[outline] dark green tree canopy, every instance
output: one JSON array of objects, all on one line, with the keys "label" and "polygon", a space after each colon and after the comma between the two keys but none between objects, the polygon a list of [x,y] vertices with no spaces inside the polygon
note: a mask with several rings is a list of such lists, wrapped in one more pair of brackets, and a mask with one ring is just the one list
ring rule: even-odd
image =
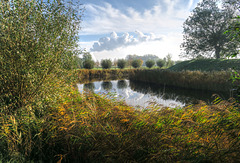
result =
[{"label": "dark green tree canopy", "polygon": [[118,59],[117,64],[118,68],[122,69],[126,67],[127,63],[128,62],[124,59]]},{"label": "dark green tree canopy", "polygon": [[165,65],[165,61],[163,59],[159,59],[156,63],[159,68],[161,68]]},{"label": "dark green tree canopy", "polygon": [[82,52],[83,54],[83,59],[82,57],[83,63],[83,67],[87,69],[93,69],[95,64],[95,63],[92,58],[92,55],[88,52]]},{"label": "dark green tree canopy", "polygon": [[239,45],[239,42],[232,42],[229,36],[225,32],[229,27],[234,16],[235,11],[233,8],[225,6],[224,4],[222,8],[218,7],[220,6],[216,3],[220,1],[214,0],[203,0],[193,11],[190,17],[185,21],[183,25],[184,31],[183,30],[184,37],[184,41],[181,46],[184,51],[181,55],[183,57],[194,58],[200,55],[208,57],[213,57],[218,58],[226,56],[232,53],[235,53]]},{"label": "dark green tree canopy", "polygon": [[142,66],[143,62],[141,59],[136,59],[132,61],[131,65],[135,68],[140,68]]},{"label": "dark green tree canopy", "polygon": [[94,64],[95,64],[93,60],[85,60],[83,63],[83,67],[86,69],[93,69],[94,68]]},{"label": "dark green tree canopy", "polygon": [[145,63],[148,68],[152,68],[155,64],[155,61],[153,60],[147,60]]},{"label": "dark green tree canopy", "polygon": [[106,59],[101,61],[101,65],[103,69],[110,69],[112,66],[112,61],[110,59]]}]

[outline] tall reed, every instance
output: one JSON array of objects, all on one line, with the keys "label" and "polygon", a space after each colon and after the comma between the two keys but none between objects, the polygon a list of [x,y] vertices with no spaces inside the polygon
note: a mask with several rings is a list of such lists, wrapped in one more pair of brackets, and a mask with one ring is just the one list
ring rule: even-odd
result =
[{"label": "tall reed", "polygon": [[229,91],[232,87],[232,83],[230,79],[231,73],[226,71],[214,71],[210,72],[192,71],[186,71],[176,72],[168,70],[152,69],[154,70],[146,70],[136,71],[131,77],[130,75],[130,80],[146,82],[159,84],[179,87],[191,89],[207,90],[216,91]]}]

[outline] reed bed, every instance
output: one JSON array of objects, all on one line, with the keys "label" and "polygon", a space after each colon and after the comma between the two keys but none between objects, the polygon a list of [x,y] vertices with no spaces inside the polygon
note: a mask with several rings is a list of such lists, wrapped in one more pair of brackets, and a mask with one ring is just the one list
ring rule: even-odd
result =
[{"label": "reed bed", "polygon": [[159,107],[156,103],[143,110],[138,110],[125,104],[125,103],[114,98],[108,98],[104,95],[92,94],[91,93],[79,94],[75,87],[67,85],[61,97],[53,104],[41,108],[34,108],[34,105],[24,108],[14,114],[8,115],[1,113],[0,120],[1,125],[0,134],[1,139],[0,148],[0,157],[3,162],[11,161],[24,162],[32,161],[36,162],[40,161],[45,162],[178,162],[240,162],[240,115],[238,105],[233,101],[222,101],[217,99],[212,105],[207,105],[203,103],[182,108],[171,109]]},{"label": "reed bed", "polygon": [[124,79],[128,79],[131,75],[135,73],[135,71],[138,71],[138,69],[102,69],[104,70],[93,69],[87,70],[89,69],[80,69],[75,72],[76,74],[76,78],[79,79],[79,82],[84,83],[84,82],[100,80],[111,80]]},{"label": "reed bed", "polygon": [[130,76],[130,80],[146,82],[158,84],[172,86],[190,89],[208,90],[213,91],[229,91],[233,86],[231,79],[230,81],[231,73],[232,72],[224,71],[213,71],[209,72],[195,71],[185,71],[177,72],[168,70],[154,69],[152,70],[145,70],[137,71],[133,74],[135,75]]}]

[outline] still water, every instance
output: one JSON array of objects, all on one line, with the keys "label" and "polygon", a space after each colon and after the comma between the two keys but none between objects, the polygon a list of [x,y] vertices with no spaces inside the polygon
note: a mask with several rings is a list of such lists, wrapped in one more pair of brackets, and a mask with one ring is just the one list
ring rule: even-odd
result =
[{"label": "still water", "polygon": [[210,92],[195,90],[189,90],[180,88],[168,87],[161,85],[151,84],[147,83],[137,82],[126,80],[114,80],[112,81],[100,81],[91,83],[79,84],[78,85],[79,92],[88,91],[92,91],[96,93],[105,94],[109,93],[113,96],[119,99],[123,100],[129,105],[135,106],[139,106],[143,108],[147,107],[148,105],[157,103],[159,105],[166,107],[180,107],[185,106],[191,104],[198,103],[200,100],[209,103],[214,99],[213,95],[216,94],[224,99],[228,99],[229,97],[228,93],[222,93]]}]

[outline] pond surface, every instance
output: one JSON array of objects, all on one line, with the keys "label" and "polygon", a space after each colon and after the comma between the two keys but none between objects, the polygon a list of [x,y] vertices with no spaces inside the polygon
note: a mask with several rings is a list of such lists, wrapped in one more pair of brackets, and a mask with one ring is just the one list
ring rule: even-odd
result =
[{"label": "pond surface", "polygon": [[182,89],[180,88],[168,87],[161,85],[151,84],[147,83],[137,82],[126,80],[114,80],[112,81],[99,81],[91,83],[79,84],[77,85],[80,92],[87,91],[92,91],[96,93],[104,94],[109,93],[115,97],[119,99],[125,100],[125,102],[129,105],[135,106],[139,106],[144,108],[151,104],[156,103],[159,105],[166,107],[180,107],[192,104],[198,103],[200,100],[209,103],[214,100],[213,95],[215,94],[219,95],[222,99],[229,99],[229,93],[220,93],[210,92],[195,90]]}]

